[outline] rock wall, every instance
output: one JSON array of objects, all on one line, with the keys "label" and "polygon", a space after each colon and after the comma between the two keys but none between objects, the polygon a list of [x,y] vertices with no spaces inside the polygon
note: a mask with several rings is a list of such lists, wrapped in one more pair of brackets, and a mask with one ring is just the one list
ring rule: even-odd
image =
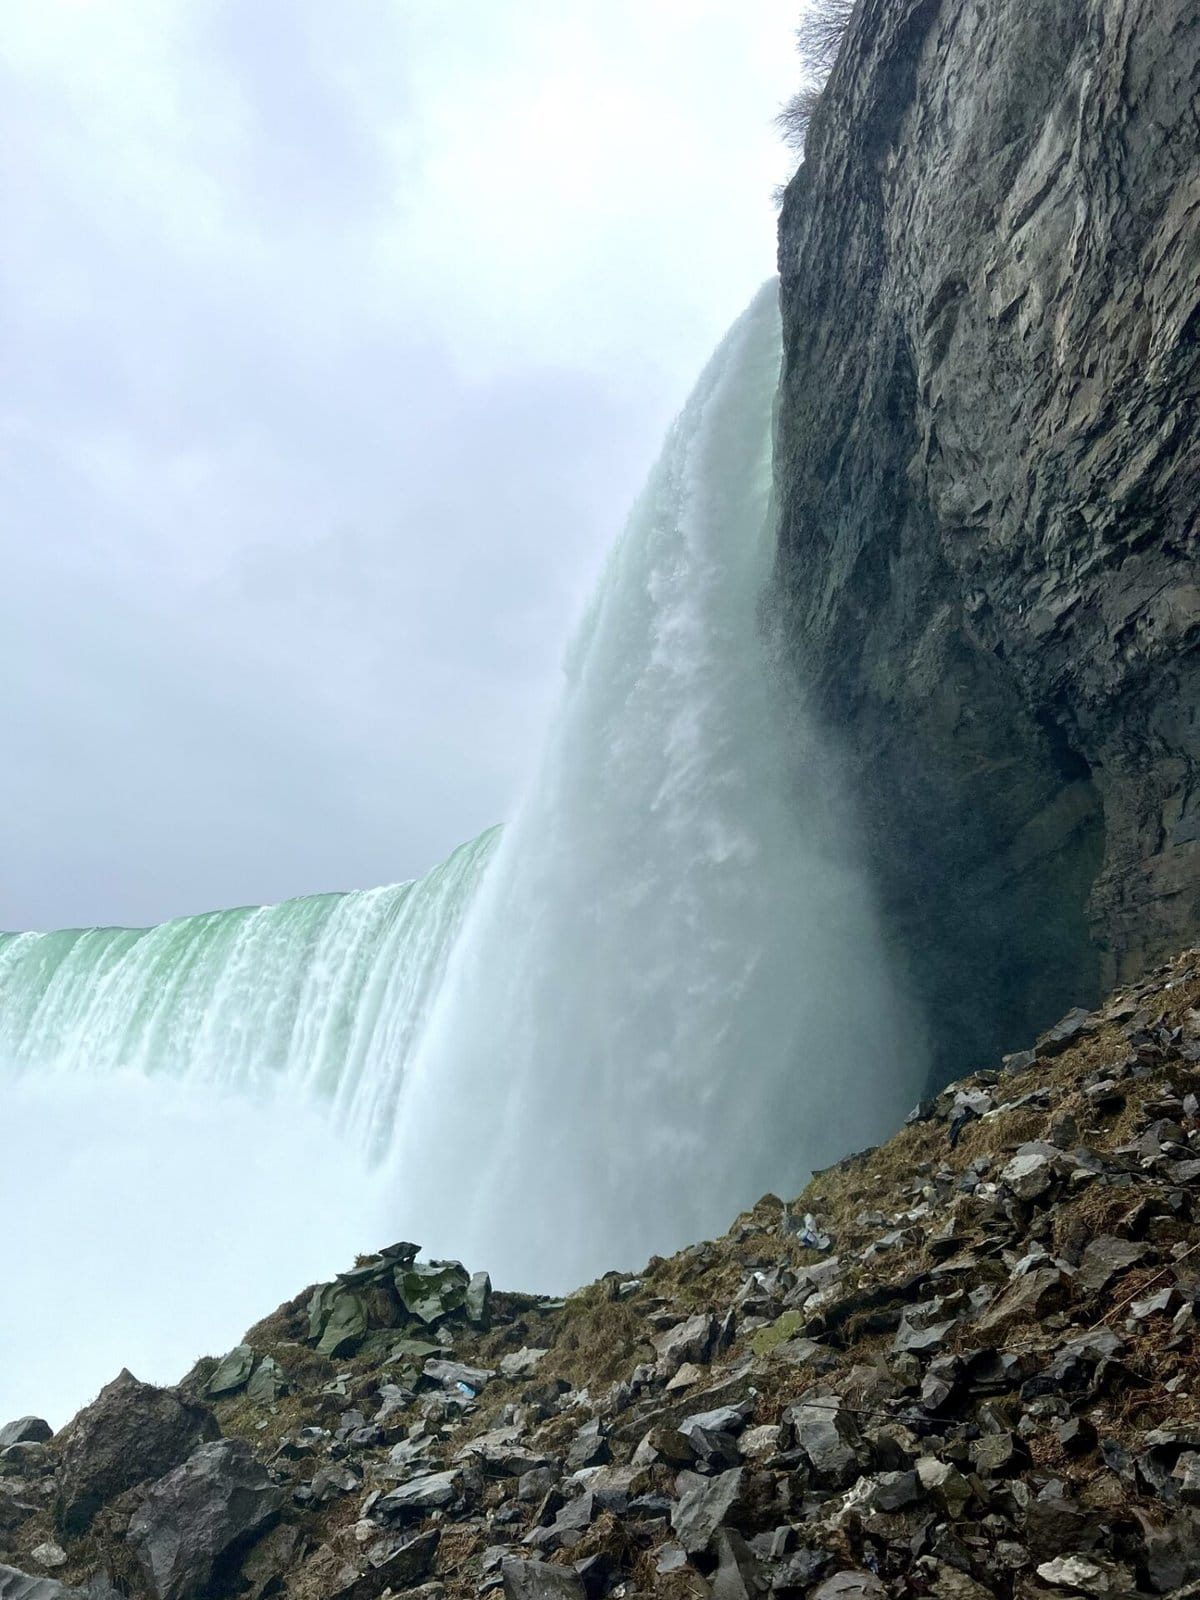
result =
[{"label": "rock wall", "polygon": [[807,159],[786,193],[779,232],[785,352],[779,416],[780,607],[797,668],[844,744],[888,914],[911,959],[915,983],[937,1025],[935,1070],[942,1079],[976,1064],[1200,933],[1200,571],[1196,565],[1200,459],[1197,334],[1200,329],[1200,15],[1193,0],[861,0],[809,135]]}]

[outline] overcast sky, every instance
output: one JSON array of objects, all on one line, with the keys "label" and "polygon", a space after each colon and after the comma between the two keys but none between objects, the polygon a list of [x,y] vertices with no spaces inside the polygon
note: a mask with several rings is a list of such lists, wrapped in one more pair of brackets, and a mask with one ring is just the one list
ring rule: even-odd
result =
[{"label": "overcast sky", "polygon": [[0,599],[0,719],[5,825],[0,832],[0,928],[132,921],[413,876],[511,809],[554,695],[568,629],[671,418],[711,348],[774,265],[774,188],[790,167],[770,122],[799,77],[792,36],[802,0],[80,0],[6,0],[0,28],[0,510],[4,557]]}]

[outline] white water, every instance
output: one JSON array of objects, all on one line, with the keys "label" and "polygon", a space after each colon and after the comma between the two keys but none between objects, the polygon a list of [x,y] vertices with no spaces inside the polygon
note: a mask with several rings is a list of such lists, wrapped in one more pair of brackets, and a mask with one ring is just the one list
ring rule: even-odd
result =
[{"label": "white water", "polygon": [[[87,1311],[88,1328],[59,1318],[9,1326],[0,1362],[0,1414],[15,1370],[62,1362],[89,1340],[114,1353],[125,1334],[131,1282],[160,1304],[181,1270],[169,1239],[188,1238],[193,1281],[219,1283],[230,1229],[240,1228],[255,1313],[273,1300],[254,1261],[285,1261],[292,1275],[278,1294],[336,1266],[329,1247],[344,1238],[347,1253],[408,1235],[523,1287],[561,1288],[722,1228],[766,1188],[795,1193],[811,1168],[892,1130],[924,1076],[920,1045],[889,967],[825,754],[793,692],[778,684],[758,610],[772,560],[770,435],[780,349],[775,285],[764,289],[718,349],[679,420],[613,554],[571,653],[562,701],[529,792],[503,837],[486,833],[416,884],[188,918],[150,930],[93,930],[0,938],[0,1073],[23,1160],[0,1168],[0,1216],[24,1219],[15,1290],[24,1305],[45,1301],[45,1273],[85,1217],[99,1261],[127,1258],[122,1294]],[[183,1298],[161,1350],[229,1343],[228,1319]],[[139,1195],[172,1226],[161,1238],[134,1224]],[[279,1203],[293,1177],[296,1196],[323,1196],[314,1218]],[[381,1179],[362,1177],[381,1156],[389,1211],[381,1222],[372,1210]],[[60,1392],[74,1404],[91,1392],[73,1375]]]},{"label": "white water", "polygon": [[796,1193],[810,1169],[894,1129],[922,1076],[921,1052],[882,947],[869,894],[832,792],[829,766],[795,697],[777,689],[758,611],[773,559],[770,425],[780,357],[776,287],[770,283],[724,339],[674,428],[611,560],[572,654],[567,686],[534,783],[502,842],[459,940],[403,1091],[394,1152],[399,1213],[433,1249],[458,1251],[526,1287],[560,1288],[719,1230],[766,1189]]},{"label": "white water", "polygon": [[285,1083],[288,1095],[331,1108],[336,1121],[374,1158],[389,1145],[404,1062],[421,1027],[456,933],[498,838],[494,828],[458,850],[420,881],[365,891],[306,897],[271,907],[243,908],[172,921],[154,928],[70,930],[45,934],[0,935],[0,1072],[107,1079],[117,1072],[173,1079],[251,1096]]}]

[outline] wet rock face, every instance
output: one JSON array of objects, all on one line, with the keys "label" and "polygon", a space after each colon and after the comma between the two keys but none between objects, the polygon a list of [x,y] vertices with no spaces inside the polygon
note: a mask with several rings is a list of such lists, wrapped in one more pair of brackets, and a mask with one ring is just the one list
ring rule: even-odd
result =
[{"label": "wet rock face", "polygon": [[1200,19],[1190,0],[1000,0],[863,0],[810,134],[808,159],[788,190],[779,227],[785,352],[777,456],[780,507],[779,616],[801,676],[844,744],[890,916],[905,944],[935,1027],[941,1079],[993,1057],[1079,1001],[1187,943],[1200,927],[1200,625],[1196,509],[1200,502],[1197,131],[1192,104],[1200,71]]}]

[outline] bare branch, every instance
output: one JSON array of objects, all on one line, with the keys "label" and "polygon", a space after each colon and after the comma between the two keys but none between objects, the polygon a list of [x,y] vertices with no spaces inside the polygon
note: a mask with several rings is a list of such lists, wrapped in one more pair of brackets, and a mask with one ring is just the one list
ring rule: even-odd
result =
[{"label": "bare branch", "polygon": [[808,70],[814,75],[826,75],[832,69],[856,4],[856,0],[815,0],[805,14],[796,31],[797,47]]},{"label": "bare branch", "polygon": [[786,145],[798,155],[803,155],[811,120],[855,9],[857,0],[811,0],[796,33],[797,47],[804,63],[805,83],[781,109],[775,120]]},{"label": "bare branch", "polygon": [[813,82],[802,87],[781,109],[775,118],[775,122],[787,146],[799,155],[803,154],[808,130],[812,115],[820,99],[823,85]]}]

